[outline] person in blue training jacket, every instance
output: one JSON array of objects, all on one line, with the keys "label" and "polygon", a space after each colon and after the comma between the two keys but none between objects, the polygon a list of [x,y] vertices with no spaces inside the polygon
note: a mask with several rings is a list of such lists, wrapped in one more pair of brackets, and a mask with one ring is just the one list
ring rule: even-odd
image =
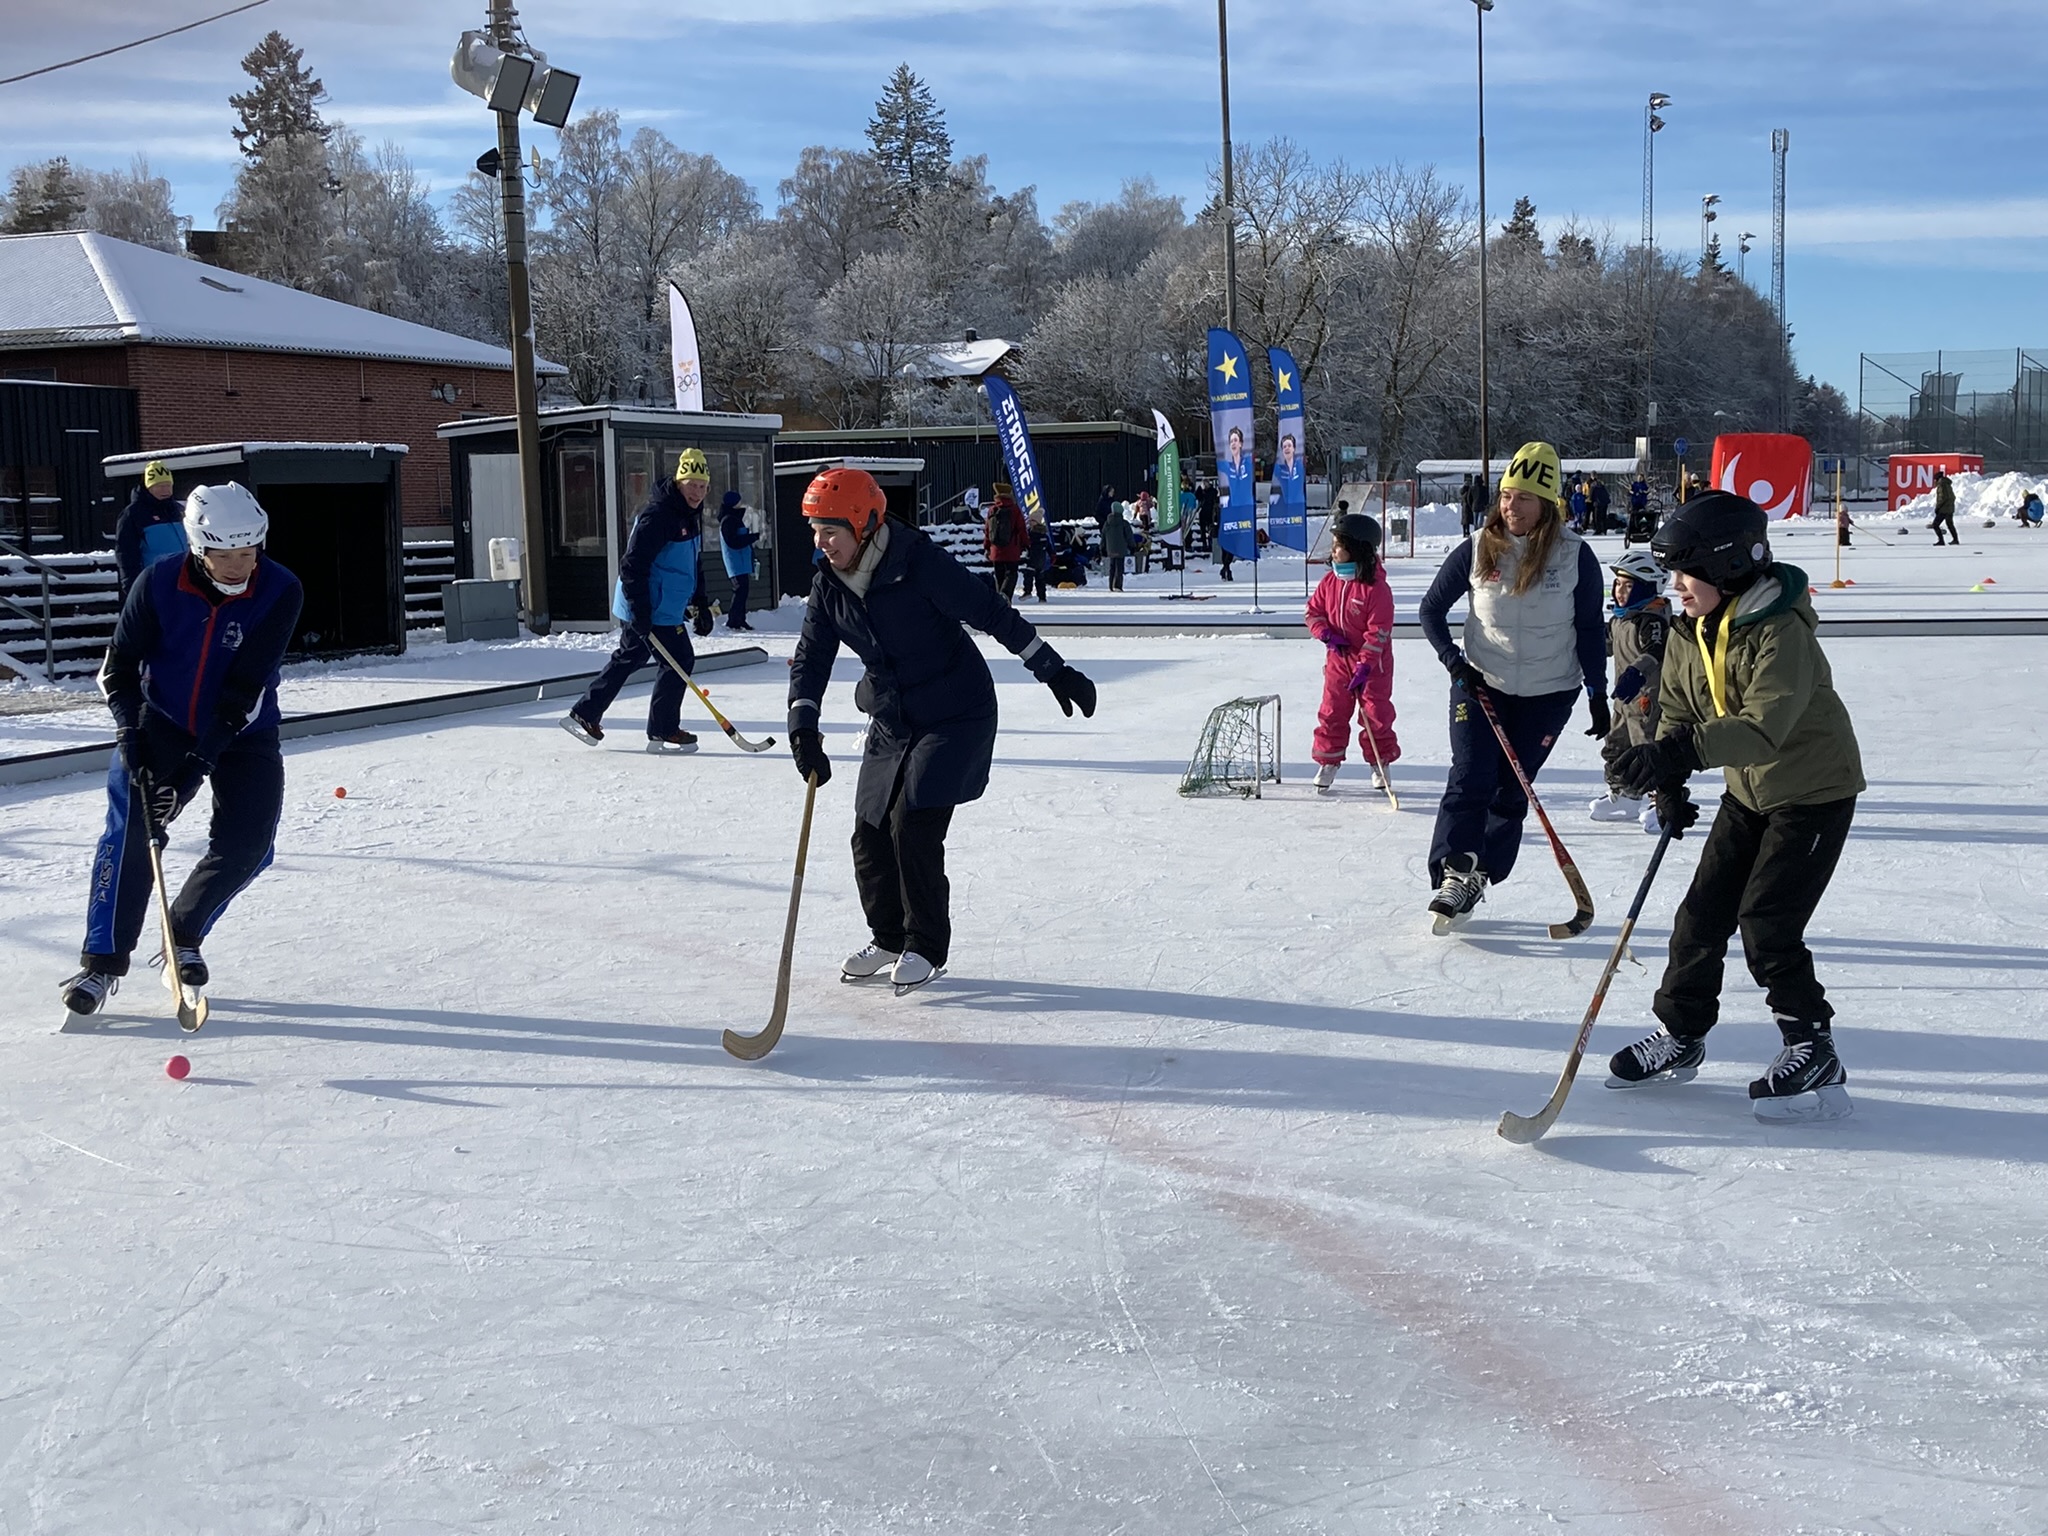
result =
[{"label": "person in blue training jacket", "polygon": [[754,627],[746,621],[747,603],[754,566],[754,547],[760,536],[746,525],[746,510],[737,491],[727,491],[722,499],[719,518],[719,534],[724,567],[733,587],[731,608],[725,626],[733,630],[749,631]]},{"label": "person in blue training jacket", "polygon": [[843,961],[842,979],[859,982],[888,972],[899,994],[930,981],[946,964],[952,934],[944,843],[955,807],[980,798],[988,784],[999,721],[993,676],[967,629],[979,629],[1020,659],[1071,716],[1076,705],[1091,718],[1097,702],[1096,686],[1043,641],[992,584],[973,575],[916,527],[886,519],[886,496],[866,470],[844,466],[819,473],[805,491],[801,510],[825,559],[815,575],[791,669],[788,722],[791,752],[800,775],[822,787],[833,774],[821,734],[821,705],[841,644],[854,650],[866,667],[854,697],[869,716],[855,799],[853,870],[872,941]]},{"label": "person in blue training jacket", "polygon": [[161,558],[188,552],[183,525],[184,503],[173,495],[173,475],[159,459],[146,464],[139,484],[117,522],[115,544],[120,596],[124,599],[144,570]]},{"label": "person in blue training jacket", "polygon": [[688,610],[698,594],[703,507],[711,481],[703,452],[688,447],[679,456],[672,483],[657,493],[635,518],[621,562],[612,611],[624,628],[610,660],[560,724],[578,739],[592,746],[603,740],[602,716],[631,676],[651,661],[658,663],[646,726],[648,752],[695,752],[697,738],[679,726],[685,684],[677,672],[652,649],[657,639],[684,671],[694,668],[694,654],[689,635]]},{"label": "person in blue training jacket", "polygon": [[192,554],[153,563],[128,593],[99,678],[117,727],[117,747],[108,770],[108,816],[93,861],[82,969],[61,986],[66,1008],[78,1015],[95,1014],[126,973],[151,901],[153,882],[146,828],[152,821],[160,836],[209,780],[213,800],[206,849],[171,905],[171,963],[183,985],[199,989],[210,979],[200,946],[228,905],[271,861],[284,788],[276,691],[280,665],[299,620],[304,591],[293,573],[261,553],[269,518],[244,485],[197,486],[184,507],[184,529]]},{"label": "person in blue training jacket", "polygon": [[[1461,925],[1484,897],[1487,885],[1505,880],[1516,863],[1528,802],[1479,701],[1482,693],[1492,704],[1517,760],[1533,783],[1583,692],[1593,721],[1587,734],[1605,738],[1612,726],[1606,683],[1605,581],[1593,549],[1565,525],[1559,460],[1552,445],[1533,441],[1518,450],[1501,482],[1499,498],[1476,533],[1448,556],[1419,607],[1420,628],[1451,676],[1450,735],[1452,762],[1429,853],[1430,878],[1438,889],[1429,906],[1439,933]],[[1450,636],[1447,611],[1461,599],[1468,604],[1461,648]]]}]

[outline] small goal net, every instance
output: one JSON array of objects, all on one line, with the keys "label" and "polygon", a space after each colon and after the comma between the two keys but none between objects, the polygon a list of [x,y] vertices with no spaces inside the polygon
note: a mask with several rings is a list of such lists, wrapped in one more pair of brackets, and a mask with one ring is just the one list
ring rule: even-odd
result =
[{"label": "small goal net", "polygon": [[1207,718],[1195,752],[1178,790],[1182,797],[1231,794],[1248,798],[1261,797],[1263,782],[1280,783],[1281,702],[1278,695],[1237,698],[1216,706]]}]

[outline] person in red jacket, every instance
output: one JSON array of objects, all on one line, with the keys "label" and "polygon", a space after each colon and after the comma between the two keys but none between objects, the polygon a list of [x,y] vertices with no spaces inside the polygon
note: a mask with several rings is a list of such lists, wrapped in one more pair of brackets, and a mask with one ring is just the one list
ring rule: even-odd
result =
[{"label": "person in red jacket", "polygon": [[1025,517],[1013,498],[1011,486],[1007,481],[995,481],[993,504],[984,521],[984,548],[986,557],[994,571],[997,588],[1007,602],[1014,599],[1019,567],[1027,551],[1029,535]]},{"label": "person in red jacket", "polygon": [[1363,513],[1343,513],[1333,522],[1331,567],[1307,602],[1307,625],[1312,636],[1325,644],[1324,687],[1313,744],[1318,791],[1328,791],[1345,756],[1349,726],[1355,711],[1360,726],[1359,746],[1373,766],[1374,788],[1387,789],[1385,769],[1401,755],[1393,727],[1393,600],[1379,556],[1381,533],[1378,521]]}]

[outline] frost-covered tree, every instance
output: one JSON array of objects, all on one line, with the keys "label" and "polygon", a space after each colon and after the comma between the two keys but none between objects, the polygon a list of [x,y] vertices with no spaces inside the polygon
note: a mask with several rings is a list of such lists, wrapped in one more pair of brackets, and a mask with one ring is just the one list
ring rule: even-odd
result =
[{"label": "frost-covered tree", "polygon": [[1182,199],[1161,194],[1151,176],[1124,181],[1118,201],[1104,204],[1073,202],[1062,207],[1055,221],[1055,241],[1062,273],[1069,278],[1096,275],[1117,279],[1133,276],[1164,240],[1187,225]]},{"label": "frost-covered tree", "polygon": [[803,349],[816,299],[798,263],[771,224],[754,224],[735,230],[727,238],[678,266],[674,274],[691,305],[697,328],[708,402],[719,408],[746,411],[773,408],[800,395],[810,354]]},{"label": "frost-covered tree", "polygon": [[952,142],[942,112],[928,87],[904,62],[892,74],[865,130],[873,157],[883,173],[895,212],[901,218],[921,197],[944,181],[952,164]]},{"label": "frost-covered tree", "polygon": [[837,397],[839,422],[846,426],[886,424],[892,389],[903,380],[919,378],[945,322],[922,263],[905,251],[865,255],[819,302],[815,335],[825,371]]},{"label": "frost-covered tree", "polygon": [[137,154],[127,171],[91,172],[86,175],[86,204],[82,220],[86,227],[108,236],[182,255],[191,221],[176,214],[171,185],[167,179],[153,174],[146,157]]},{"label": "frost-covered tree", "polygon": [[842,280],[863,256],[894,248],[894,212],[887,176],[873,155],[813,145],[803,150],[790,177],[779,183],[780,206],[777,218],[811,282],[821,291]]},{"label": "frost-covered tree", "polygon": [[241,68],[255,81],[249,90],[231,96],[228,103],[237,111],[237,121],[232,131],[241,152],[253,162],[273,141],[306,137],[325,139],[329,131],[317,108],[327,98],[322,82],[303,66],[303,53],[278,31],[272,30],[241,60]]},{"label": "frost-covered tree", "polygon": [[1,232],[13,234],[54,232],[78,227],[86,210],[88,191],[86,182],[66,157],[60,157],[16,167],[11,173]]}]

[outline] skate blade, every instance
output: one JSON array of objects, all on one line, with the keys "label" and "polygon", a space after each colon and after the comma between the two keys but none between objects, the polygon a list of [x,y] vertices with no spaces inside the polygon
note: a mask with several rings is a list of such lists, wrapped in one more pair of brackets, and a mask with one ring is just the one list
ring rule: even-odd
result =
[{"label": "skate blade", "polygon": [[1435,936],[1445,936],[1462,929],[1469,924],[1474,914],[1473,910],[1452,915],[1437,915],[1433,917],[1432,932]]},{"label": "skate blade", "polygon": [[918,982],[897,984],[892,982],[895,996],[901,997],[924,987],[946,974],[946,968],[942,966],[933,971],[929,976]]},{"label": "skate blade", "polygon": [[1852,1114],[1854,1106],[1842,1085],[1829,1085],[1805,1094],[1752,1100],[1753,1114],[1759,1121],[1770,1124],[1792,1124],[1815,1123],[1843,1119]]},{"label": "skate blade", "polygon": [[842,970],[839,977],[842,984],[855,985],[889,983],[891,979],[886,969],[865,975],[855,975]]},{"label": "skate blade", "polygon": [[564,717],[558,723],[562,729],[583,745],[594,747],[600,745],[599,739],[588,734],[580,728],[569,717]]},{"label": "skate blade", "polygon": [[202,1029],[210,1014],[210,1004],[199,989],[179,984],[177,1016],[181,1030],[187,1033],[197,1033]]},{"label": "skate blade", "polygon": [[686,745],[674,745],[650,740],[645,749],[649,755],[687,755],[695,753],[698,749],[697,744],[693,743]]},{"label": "skate blade", "polygon": [[1698,1075],[1699,1070],[1696,1066],[1668,1070],[1640,1080],[1627,1080],[1609,1074],[1604,1085],[1610,1089],[1623,1091],[1660,1086],[1673,1086],[1693,1081]]}]

